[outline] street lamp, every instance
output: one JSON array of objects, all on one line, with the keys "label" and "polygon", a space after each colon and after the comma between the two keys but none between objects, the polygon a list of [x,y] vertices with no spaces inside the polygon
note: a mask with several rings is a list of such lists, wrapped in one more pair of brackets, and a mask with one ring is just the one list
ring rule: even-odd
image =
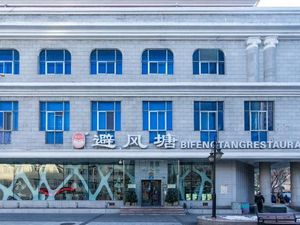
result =
[{"label": "street lamp", "polygon": [[213,172],[212,179],[213,188],[212,199],[212,218],[216,218],[216,162],[221,159],[223,154],[224,154],[221,150],[220,146],[219,148],[219,143],[215,141],[213,144],[213,148],[211,150],[210,154],[208,158],[209,162],[213,163],[212,164],[212,168]]}]

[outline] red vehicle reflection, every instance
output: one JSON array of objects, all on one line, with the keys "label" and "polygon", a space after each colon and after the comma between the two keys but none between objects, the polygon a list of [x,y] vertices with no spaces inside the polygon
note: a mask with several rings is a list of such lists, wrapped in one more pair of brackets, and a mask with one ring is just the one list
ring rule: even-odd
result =
[{"label": "red vehicle reflection", "polygon": [[[75,188],[69,187],[65,187],[61,188],[58,192],[55,193],[56,195],[61,194],[66,192],[69,193],[71,192],[75,192]],[[44,196],[49,196],[49,192],[48,192],[47,188],[40,188],[39,193],[46,195]]]}]

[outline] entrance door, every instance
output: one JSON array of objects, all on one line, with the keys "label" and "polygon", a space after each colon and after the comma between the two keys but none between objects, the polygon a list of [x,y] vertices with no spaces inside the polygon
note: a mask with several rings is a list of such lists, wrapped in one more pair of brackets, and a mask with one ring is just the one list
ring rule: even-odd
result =
[{"label": "entrance door", "polygon": [[142,180],[142,206],[161,206],[161,180]]}]

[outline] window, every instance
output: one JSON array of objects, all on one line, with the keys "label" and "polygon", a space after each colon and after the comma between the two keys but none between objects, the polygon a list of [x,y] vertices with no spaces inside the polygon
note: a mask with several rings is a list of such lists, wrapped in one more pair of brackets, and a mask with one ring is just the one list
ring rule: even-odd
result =
[{"label": "window", "polygon": [[114,136],[115,138],[115,131],[120,131],[121,129],[121,102],[118,101],[114,102],[104,102],[98,101],[100,102],[93,101],[91,104],[92,121],[91,122],[92,131],[97,131],[99,135],[100,134],[110,134]]},{"label": "window", "polygon": [[39,59],[39,74],[46,75],[55,75],[64,74],[68,75],[71,74],[71,55],[69,51],[67,50],[43,50],[40,52]]},{"label": "window", "polygon": [[45,131],[45,143],[48,144],[63,144],[63,132],[65,131],[69,131],[70,117],[70,106],[69,102],[40,102],[40,131]]},{"label": "window", "polygon": [[115,74],[119,75],[122,74],[122,53],[118,50],[114,49],[108,50],[110,49],[100,49],[92,51],[90,58],[90,68],[91,74]]},{"label": "window", "polygon": [[251,139],[254,143],[254,141],[262,142],[262,141],[266,142],[267,140],[267,132],[273,130],[273,102],[269,101],[246,101],[244,104],[245,113],[244,117],[245,121],[245,130],[247,131],[251,131]]},{"label": "window", "polygon": [[8,75],[19,74],[19,52],[16,50],[0,50],[0,74]]},{"label": "window", "polygon": [[193,73],[194,75],[213,74],[224,75],[225,73],[225,65],[224,54],[221,50],[215,49],[199,49],[194,52],[193,57]]},{"label": "window", "polygon": [[17,131],[18,129],[18,102],[14,102],[10,101],[4,102],[5,101],[1,102],[0,103],[0,144],[10,144],[11,142],[11,135],[12,131]]},{"label": "window", "polygon": [[165,74],[172,75],[173,73],[173,63],[174,65],[173,58],[173,54],[170,50],[166,49],[158,49],[154,50],[148,49],[143,52],[142,57],[142,74]]},{"label": "window", "polygon": [[194,102],[194,130],[196,131],[200,131],[200,136],[201,141],[206,142],[210,142],[217,141],[218,137],[217,136],[218,131],[224,130],[223,114],[223,102],[203,101],[201,102]]},{"label": "window", "polygon": [[165,135],[167,130],[168,131],[172,130],[172,102],[170,101],[155,101],[151,102],[145,101],[143,103],[143,130],[145,130],[149,131],[149,142],[152,143],[155,141],[155,136],[156,138],[158,134],[162,135]]}]

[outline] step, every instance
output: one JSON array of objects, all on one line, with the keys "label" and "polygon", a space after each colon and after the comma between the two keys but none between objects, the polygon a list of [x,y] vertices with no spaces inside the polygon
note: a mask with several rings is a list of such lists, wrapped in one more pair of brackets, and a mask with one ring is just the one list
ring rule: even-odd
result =
[{"label": "step", "polygon": [[123,215],[158,215],[156,214],[163,215],[184,215],[186,214],[184,209],[181,207],[124,207],[120,209],[120,214]]}]

